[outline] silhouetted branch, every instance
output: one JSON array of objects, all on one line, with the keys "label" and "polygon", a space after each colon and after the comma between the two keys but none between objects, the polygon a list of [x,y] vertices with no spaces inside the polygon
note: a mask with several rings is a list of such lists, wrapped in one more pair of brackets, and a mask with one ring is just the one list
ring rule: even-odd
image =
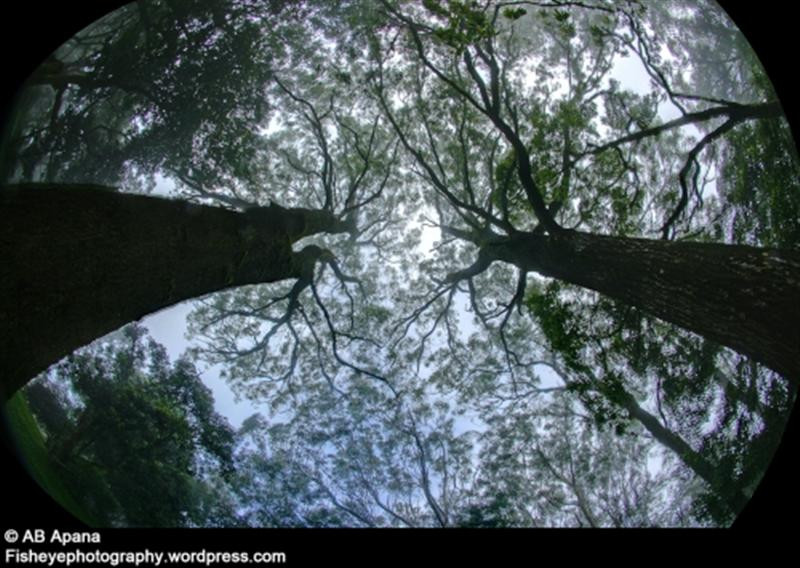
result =
[{"label": "silhouetted branch", "polygon": [[657,136],[663,132],[686,125],[699,123],[723,116],[736,119],[737,123],[749,119],[756,119],[781,116],[780,104],[774,101],[749,105],[729,104],[685,114],[680,117],[660,125],[635,132],[593,148],[583,153],[573,161],[577,161],[588,155],[597,155],[609,149],[628,143],[640,141],[647,138]]}]

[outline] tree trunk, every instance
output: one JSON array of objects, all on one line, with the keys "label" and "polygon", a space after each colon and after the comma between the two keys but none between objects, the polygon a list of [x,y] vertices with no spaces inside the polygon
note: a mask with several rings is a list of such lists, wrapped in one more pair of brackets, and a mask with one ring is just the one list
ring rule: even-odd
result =
[{"label": "tree trunk", "polygon": [[521,268],[594,290],[733,349],[780,373],[796,387],[800,378],[800,252],[711,243],[674,242],[594,235],[573,231],[564,231],[550,236],[524,233],[486,245],[486,254],[491,258],[512,263]]},{"label": "tree trunk", "polygon": [[629,412],[632,417],[642,424],[649,433],[661,444],[675,453],[683,463],[702,479],[707,482],[715,493],[727,501],[734,513],[738,514],[747,503],[748,499],[742,491],[735,488],[726,487],[731,480],[725,477],[726,473],[718,470],[699,453],[689,446],[687,442],[670,430],[663,426],[656,417],[641,408],[632,396],[626,393],[624,397],[623,405]]},{"label": "tree trunk", "polygon": [[85,447],[91,440],[86,440],[86,433],[90,428],[95,419],[95,415],[90,409],[85,409],[78,418],[76,423],[72,429],[66,436],[53,441],[48,448],[51,457],[63,466],[74,455],[80,446]]},{"label": "tree trunk", "polygon": [[349,229],[327,212],[283,208],[273,205],[242,213],[184,202],[118,192],[89,186],[34,184],[0,188],[0,369],[4,370],[0,388],[5,400],[30,379],[77,348],[132,321],[173,304],[226,288],[298,277],[310,253],[318,254],[319,249],[292,252],[292,242],[312,232],[342,232]]}]

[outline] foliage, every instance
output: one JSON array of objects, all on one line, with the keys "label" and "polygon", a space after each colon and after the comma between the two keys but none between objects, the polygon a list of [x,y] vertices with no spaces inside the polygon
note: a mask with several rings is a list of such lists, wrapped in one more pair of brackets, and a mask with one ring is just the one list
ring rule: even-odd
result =
[{"label": "foliage", "polygon": [[669,496],[670,481],[666,472],[653,473],[648,462],[654,459],[653,449],[638,430],[623,436],[595,428],[592,420],[580,412],[580,406],[565,391],[555,395],[544,404],[533,402],[509,408],[491,418],[492,429],[485,434],[486,439],[481,459],[482,466],[478,486],[485,505],[469,509],[470,520],[479,524],[505,522],[512,526],[577,526],[581,527],[676,526],[689,523],[687,500]]},{"label": "foliage", "polygon": [[129,326],[107,343],[72,355],[31,388],[32,392],[52,385],[70,392],[69,402],[58,410],[71,416],[69,422],[54,430],[47,412],[53,409],[38,404],[34,408],[46,429],[48,447],[72,491],[92,514],[107,523],[131,526],[168,526],[206,524],[196,492],[215,471],[224,476],[230,475],[232,466],[233,432],[227,422],[215,412],[210,391],[201,381],[194,367],[185,359],[170,365],[163,347],[148,339],[141,327]]},{"label": "foliage", "polygon": [[798,182],[797,159],[788,127],[778,121],[760,121],[752,125],[744,125],[731,135],[727,154],[724,164],[726,171],[725,179],[733,181],[725,187],[725,198],[733,213],[733,219],[729,230],[736,241],[745,243],[754,242],[777,248],[797,247],[800,240],[800,189]]}]

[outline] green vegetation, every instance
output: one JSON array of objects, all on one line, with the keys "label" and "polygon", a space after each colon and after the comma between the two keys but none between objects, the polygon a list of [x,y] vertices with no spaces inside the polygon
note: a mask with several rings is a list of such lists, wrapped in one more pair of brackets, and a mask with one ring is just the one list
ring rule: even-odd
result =
[{"label": "green vegetation", "polygon": [[[55,406],[67,417],[58,429],[50,429],[43,439],[23,399],[15,404],[18,426],[28,435],[19,441],[25,455],[31,455],[31,469],[42,485],[67,506],[77,503],[77,511],[87,511],[94,524],[118,526],[192,526],[225,522],[220,511],[207,509],[210,490],[204,486],[216,477],[223,479],[232,475],[233,431],[214,410],[210,391],[201,383],[194,367],[183,359],[170,366],[163,348],[145,337],[143,329],[133,326],[124,329],[117,339],[73,355],[31,386],[20,396],[36,394],[33,410],[43,424],[51,424]],[[52,403],[47,397],[61,400]]]}]

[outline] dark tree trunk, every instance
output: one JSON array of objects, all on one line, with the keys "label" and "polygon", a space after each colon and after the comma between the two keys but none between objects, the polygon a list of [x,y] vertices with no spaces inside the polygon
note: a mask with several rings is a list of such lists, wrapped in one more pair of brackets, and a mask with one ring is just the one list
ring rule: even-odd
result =
[{"label": "dark tree trunk", "polygon": [[702,454],[694,450],[688,443],[675,433],[663,426],[657,418],[639,406],[632,396],[625,394],[623,404],[632,417],[642,424],[647,431],[661,444],[675,453],[687,467],[691,469],[695,474],[708,483],[713,491],[719,496],[725,499],[734,513],[738,514],[747,503],[748,499],[742,491],[730,486],[732,480],[727,472],[720,471],[704,458]]},{"label": "dark tree trunk", "polygon": [[34,382],[29,384],[26,390],[26,397],[29,407],[39,423],[42,424],[49,440],[68,430],[71,423],[66,409],[62,402],[52,389],[42,382]]},{"label": "dark tree trunk", "polygon": [[318,254],[320,249],[312,247],[293,253],[292,242],[312,232],[341,232],[349,229],[327,212],[282,208],[274,205],[239,213],[224,209],[85,186],[33,184],[0,188],[0,367],[3,373],[0,388],[5,399],[44,369],[76,349],[132,321],[173,304],[225,288],[298,277],[310,254]]},{"label": "dark tree trunk", "polygon": [[485,246],[484,254],[489,258],[513,263],[521,268],[594,290],[733,349],[782,374],[796,387],[800,378],[800,252],[711,243],[674,242],[593,235],[574,231],[564,231],[552,236],[523,233]]},{"label": "dark tree trunk", "polygon": [[48,439],[50,456],[60,464],[63,465],[80,450],[84,449],[92,440],[86,438],[86,434],[92,426],[95,419],[95,414],[90,410],[86,409],[80,414],[74,427],[66,433],[54,440]]}]

